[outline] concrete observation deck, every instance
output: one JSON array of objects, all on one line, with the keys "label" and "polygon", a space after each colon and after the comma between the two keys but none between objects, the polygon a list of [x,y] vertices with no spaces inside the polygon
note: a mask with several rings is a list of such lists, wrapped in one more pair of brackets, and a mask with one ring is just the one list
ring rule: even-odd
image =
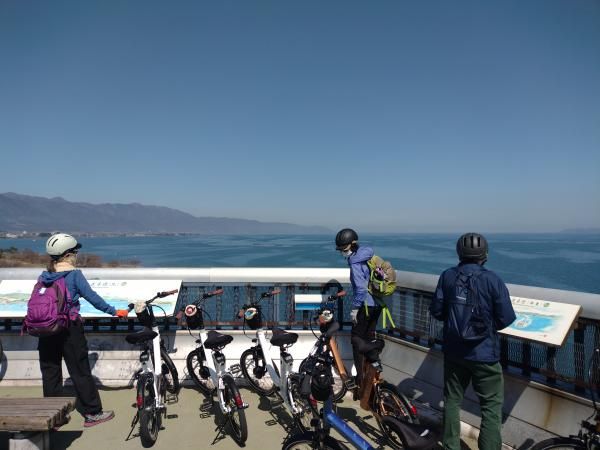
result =
[{"label": "concrete observation deck", "polygon": [[[106,449],[137,450],[141,448],[138,424],[127,440],[135,412],[135,388],[99,388],[104,408],[114,410],[116,415],[113,420],[88,428],[83,428],[83,417],[76,411],[71,412],[71,421],[59,429],[50,433],[50,449],[55,450],[84,450],[100,448]],[[212,449],[235,449],[240,447],[227,434],[211,445],[217,434],[215,430],[217,421],[221,419],[218,406],[214,403],[209,412],[204,412],[201,407],[205,400],[204,395],[189,385],[182,388],[177,400],[168,405],[167,416],[153,449],[185,450]],[[262,398],[250,390],[242,388],[242,395],[249,406],[246,411],[249,433],[245,449],[279,449],[293,426],[293,421],[283,406],[278,404],[277,397]],[[374,419],[371,414],[363,410],[347,395],[343,402],[338,405],[337,411],[355,429],[374,444],[379,444],[381,449],[381,434]],[[0,387],[0,398],[42,396],[41,386],[30,387]],[[0,450],[8,450],[8,433],[0,433]],[[465,438],[465,449],[477,449],[475,440]],[[434,417],[428,416],[434,422],[438,420]],[[340,436],[336,435],[339,440],[344,441]]]}]

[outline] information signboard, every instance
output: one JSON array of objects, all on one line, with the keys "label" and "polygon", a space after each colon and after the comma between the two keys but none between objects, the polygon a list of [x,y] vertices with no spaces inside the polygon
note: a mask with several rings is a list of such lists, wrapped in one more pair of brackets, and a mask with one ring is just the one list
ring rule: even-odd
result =
[{"label": "information signboard", "polygon": [[[150,299],[159,291],[168,291],[181,288],[181,280],[88,280],[91,287],[96,292],[108,303],[118,309],[127,309],[128,304]],[[36,280],[1,280],[0,285],[0,317],[24,318],[27,310],[27,303]],[[109,317],[108,315],[96,309],[84,299],[80,298],[81,316],[89,318],[96,318]],[[173,315],[178,296],[175,294],[161,299],[157,299],[152,303],[163,308],[168,316]],[[135,318],[135,313],[131,311],[130,316]]]},{"label": "information signboard", "polygon": [[499,333],[539,342],[549,345],[560,347],[563,344],[574,323],[581,311],[582,307],[577,305],[518,297],[512,296],[511,301],[517,317],[515,321],[508,327]]}]

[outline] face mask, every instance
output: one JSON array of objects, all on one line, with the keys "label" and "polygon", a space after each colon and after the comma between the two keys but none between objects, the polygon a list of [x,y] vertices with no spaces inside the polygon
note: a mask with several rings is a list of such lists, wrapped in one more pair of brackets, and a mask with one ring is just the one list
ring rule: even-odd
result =
[{"label": "face mask", "polygon": [[351,256],[352,252],[349,248],[348,250],[342,251],[342,255],[347,259]]}]

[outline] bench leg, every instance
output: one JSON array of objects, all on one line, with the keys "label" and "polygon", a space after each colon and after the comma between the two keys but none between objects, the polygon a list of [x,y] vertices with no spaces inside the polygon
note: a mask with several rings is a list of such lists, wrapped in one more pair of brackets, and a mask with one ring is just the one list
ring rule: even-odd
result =
[{"label": "bench leg", "polygon": [[9,439],[9,450],[50,450],[49,437],[49,431],[44,431],[40,432],[20,432],[12,434]]}]

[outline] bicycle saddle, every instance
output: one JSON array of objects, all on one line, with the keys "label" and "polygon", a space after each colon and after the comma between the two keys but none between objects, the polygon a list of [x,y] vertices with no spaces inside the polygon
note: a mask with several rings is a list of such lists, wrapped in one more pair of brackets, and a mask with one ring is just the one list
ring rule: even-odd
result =
[{"label": "bicycle saddle", "polygon": [[208,332],[208,337],[204,344],[205,347],[212,350],[224,347],[233,341],[233,336],[219,333],[216,331],[212,330]]},{"label": "bicycle saddle", "polygon": [[153,340],[159,333],[146,328],[141,331],[129,334],[125,338],[128,343],[133,344],[138,344],[149,341]]},{"label": "bicycle saddle", "polygon": [[298,334],[289,332],[279,329],[275,328],[273,331],[273,335],[270,341],[272,345],[280,347],[294,344],[298,338]]},{"label": "bicycle saddle", "polygon": [[381,352],[384,347],[385,343],[382,339],[365,340],[357,336],[353,336],[351,340],[352,341],[352,345],[356,347],[359,353],[363,354],[369,362],[374,362],[378,360],[378,356]]}]

